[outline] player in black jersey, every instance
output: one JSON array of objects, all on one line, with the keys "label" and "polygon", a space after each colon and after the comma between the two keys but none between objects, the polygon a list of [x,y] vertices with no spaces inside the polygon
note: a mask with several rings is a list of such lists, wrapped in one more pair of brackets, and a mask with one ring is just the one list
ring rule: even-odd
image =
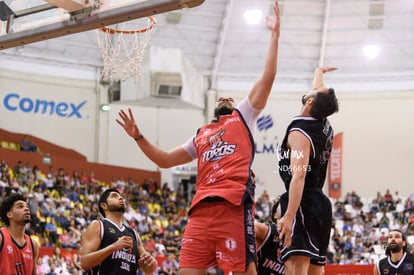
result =
[{"label": "player in black jersey", "polygon": [[258,269],[258,275],[284,275],[284,266],[281,260],[280,255],[279,235],[277,231],[276,225],[276,221],[280,218],[280,210],[279,199],[274,204],[272,208],[272,219],[273,223],[267,224],[256,222],[255,225],[256,243],[257,247]]},{"label": "player in black jersey", "polygon": [[283,142],[278,150],[279,172],[287,190],[280,198],[282,218],[278,222],[278,227],[283,243],[281,254],[285,267],[286,274],[322,274],[324,265],[326,261],[326,252],[329,242],[332,217],[332,208],[329,198],[323,194],[322,189],[325,180],[327,167],[332,145],[333,131],[327,117],[338,111],[338,102],[333,89],[324,87],[323,78],[324,73],[332,71],[337,68],[316,68],[311,91],[302,97],[303,106],[300,115],[295,117],[287,129]]},{"label": "player in black jersey", "polygon": [[82,239],[81,258],[81,267],[88,274],[96,274],[115,275],[130,274],[136,275],[138,270],[138,266],[147,274],[151,274],[155,272],[157,268],[157,262],[144,248],[138,233],[134,230],[123,223],[123,214],[126,208],[125,201],[117,189],[108,189],[100,196],[99,203],[99,210],[104,218],[92,222],[86,230]]},{"label": "player in black jersey", "polygon": [[406,252],[407,243],[404,234],[399,230],[391,230],[388,235],[388,238],[386,250],[387,257],[380,259],[374,267],[374,275],[410,275],[414,274],[414,256]]}]

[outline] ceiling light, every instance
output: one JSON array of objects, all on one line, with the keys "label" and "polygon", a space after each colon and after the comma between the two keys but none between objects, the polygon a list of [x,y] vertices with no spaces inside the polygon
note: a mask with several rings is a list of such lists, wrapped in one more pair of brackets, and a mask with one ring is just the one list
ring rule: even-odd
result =
[{"label": "ceiling light", "polygon": [[257,24],[260,22],[262,15],[263,14],[261,10],[257,9],[252,9],[245,12],[244,13],[244,17],[247,22],[252,25]]},{"label": "ceiling light", "polygon": [[363,47],[363,51],[366,57],[367,58],[371,59],[375,59],[378,55],[381,49],[380,48],[378,45],[373,45],[373,44],[371,45],[367,45]]},{"label": "ceiling light", "polygon": [[101,107],[101,111],[108,112],[110,110],[111,106],[108,104],[102,104]]}]

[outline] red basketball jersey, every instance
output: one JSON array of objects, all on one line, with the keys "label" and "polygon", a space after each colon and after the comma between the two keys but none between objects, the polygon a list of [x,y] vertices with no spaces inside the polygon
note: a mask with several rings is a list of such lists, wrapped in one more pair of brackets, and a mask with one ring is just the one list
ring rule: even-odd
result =
[{"label": "red basketball jersey", "polygon": [[26,244],[21,247],[12,239],[7,228],[0,229],[0,233],[3,237],[3,241],[0,245],[0,274],[21,275],[30,275],[33,273],[34,261],[34,251],[32,243],[30,237],[25,233]]},{"label": "red basketball jersey", "polygon": [[240,205],[245,194],[247,184],[251,183],[251,166],[254,155],[254,141],[246,123],[238,110],[234,110],[231,115],[222,115],[217,121],[213,121],[199,129],[194,141],[198,156],[198,175],[196,185],[196,192],[192,202],[192,207],[204,198],[214,196],[222,197],[234,205]]}]

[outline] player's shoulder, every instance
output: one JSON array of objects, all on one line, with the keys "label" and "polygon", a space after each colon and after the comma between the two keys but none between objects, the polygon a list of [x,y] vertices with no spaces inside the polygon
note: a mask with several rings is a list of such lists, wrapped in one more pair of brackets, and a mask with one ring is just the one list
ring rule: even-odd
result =
[{"label": "player's shoulder", "polygon": [[32,245],[35,253],[37,253],[40,247],[40,245],[39,240],[28,235]]},{"label": "player's shoulder", "polygon": [[388,264],[388,260],[389,256],[384,256],[378,260],[378,263],[379,265]]},{"label": "player's shoulder", "polygon": [[86,231],[93,232],[98,231],[96,232],[100,232],[101,225],[103,225],[102,221],[98,219],[94,220],[87,226]]},{"label": "player's shoulder", "polygon": [[4,245],[4,239],[3,230],[5,230],[8,228],[4,227],[2,228],[0,228],[0,252],[1,252]]},{"label": "player's shoulder", "polygon": [[414,254],[413,253],[409,253],[407,252],[406,258],[409,262],[413,262],[414,264]]}]

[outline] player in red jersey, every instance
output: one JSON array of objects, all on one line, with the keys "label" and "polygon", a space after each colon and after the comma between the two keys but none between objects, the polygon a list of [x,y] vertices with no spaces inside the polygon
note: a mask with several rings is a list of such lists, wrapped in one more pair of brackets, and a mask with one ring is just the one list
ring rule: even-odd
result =
[{"label": "player in red jersey", "polygon": [[0,206],[0,215],[2,220],[6,226],[0,229],[0,274],[21,275],[36,275],[36,264],[39,251],[39,244],[31,239],[25,232],[25,228],[26,224],[30,223],[30,212],[25,197],[20,194],[13,194],[5,199]]},{"label": "player in red jersey", "polygon": [[266,20],[271,33],[270,43],[263,73],[246,98],[236,105],[233,99],[229,97],[221,97],[217,102],[215,112],[215,119],[200,128],[195,136],[191,137],[185,144],[170,151],[164,151],[150,143],[141,133],[135,122],[131,109],[127,112],[122,109],[119,113],[120,119],[116,120],[124,129],[128,135],[135,139],[139,147],[146,156],[161,168],[168,168],[190,162],[194,159],[198,159],[196,191],[191,204],[188,223],[185,230],[180,253],[180,275],[202,275],[207,268],[216,265],[221,269],[227,272],[231,271],[235,275],[247,274],[252,275],[257,274],[256,267],[257,261],[254,228],[254,191],[255,187],[251,167],[255,154],[253,136],[256,120],[261,111],[266,105],[276,75],[280,24],[279,8],[276,0],[274,6],[274,18]]}]

